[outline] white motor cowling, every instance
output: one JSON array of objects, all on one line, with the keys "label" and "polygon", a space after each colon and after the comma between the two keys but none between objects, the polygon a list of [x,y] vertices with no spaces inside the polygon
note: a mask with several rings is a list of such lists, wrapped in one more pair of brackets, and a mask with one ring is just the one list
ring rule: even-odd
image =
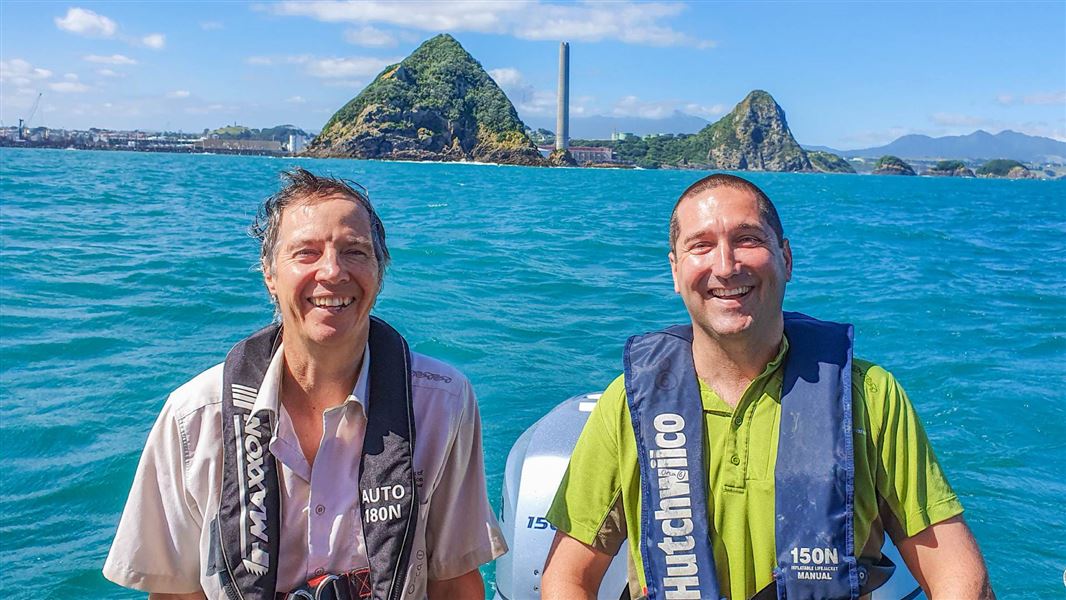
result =
[{"label": "white motor cowling", "polygon": [[[496,561],[496,600],[534,600],[540,598],[540,580],[543,566],[556,530],[544,517],[550,506],[568,464],[570,454],[585,423],[600,394],[584,394],[564,401],[526,430],[515,443],[508,456],[503,483],[503,501],[501,522],[510,551]],[[598,600],[618,600],[627,585],[626,554],[628,544],[624,544],[611,564],[601,584]]]}]

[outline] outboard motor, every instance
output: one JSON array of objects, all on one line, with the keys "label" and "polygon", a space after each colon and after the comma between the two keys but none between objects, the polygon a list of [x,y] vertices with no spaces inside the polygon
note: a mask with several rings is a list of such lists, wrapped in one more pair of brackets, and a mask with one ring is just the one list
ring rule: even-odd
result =
[{"label": "outboard motor", "polygon": [[[525,431],[514,444],[508,456],[504,477],[501,525],[510,551],[496,561],[496,592],[493,600],[539,600],[542,569],[556,531],[544,517],[550,506],[568,464],[570,455],[590,413],[601,393],[575,395],[561,403]],[[893,577],[870,596],[872,600],[910,600],[925,597],[916,581],[908,571],[892,542],[887,537],[882,552],[898,566]],[[627,562],[628,542],[623,544],[603,577],[597,600],[616,600],[627,597]]]},{"label": "outboard motor", "polygon": [[[501,523],[510,551],[496,561],[496,600],[539,600],[542,569],[556,531],[544,517],[550,507],[568,464],[571,452],[600,393],[575,396],[561,403],[525,431],[516,442],[509,453],[504,476]],[[628,544],[624,543],[602,580],[598,600],[618,600],[627,586],[627,558]]]}]

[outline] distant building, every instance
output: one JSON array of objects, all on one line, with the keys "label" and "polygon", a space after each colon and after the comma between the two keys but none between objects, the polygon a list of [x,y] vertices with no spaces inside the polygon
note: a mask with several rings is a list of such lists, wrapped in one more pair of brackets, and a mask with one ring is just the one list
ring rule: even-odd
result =
[{"label": "distant building", "polygon": [[297,154],[303,150],[306,144],[306,139],[303,135],[297,134],[289,134],[288,139],[287,150],[292,154]]},{"label": "distant building", "polygon": [[202,141],[202,149],[205,151],[219,150],[229,152],[274,152],[281,153],[283,150],[281,142],[272,140],[236,140],[214,139],[206,139]]},{"label": "distant building", "polygon": [[634,135],[636,134],[625,132],[612,132],[611,139],[613,141],[624,141],[628,139],[638,137]]},{"label": "distant building", "polygon": [[611,147],[570,146],[569,150],[574,159],[578,163],[592,162],[595,163],[607,163],[616,161],[614,151]]}]

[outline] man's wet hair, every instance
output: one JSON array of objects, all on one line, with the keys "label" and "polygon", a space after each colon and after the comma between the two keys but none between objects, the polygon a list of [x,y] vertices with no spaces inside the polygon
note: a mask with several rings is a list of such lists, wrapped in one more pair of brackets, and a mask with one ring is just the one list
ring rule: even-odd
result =
[{"label": "man's wet hair", "polygon": [[688,187],[680,196],[675,204],[670,218],[669,241],[672,252],[680,234],[680,227],[677,216],[678,208],[682,202],[690,197],[721,187],[749,192],[756,198],[761,218],[767,223],[777,236],[778,245],[783,245],[785,237],[779,215],[773,203],[769,198],[758,186],[746,179],[734,175],[723,173],[716,173],[699,180]]},{"label": "man's wet hair", "polygon": [[272,274],[276,272],[275,261],[282,214],[287,207],[337,197],[345,197],[362,206],[368,214],[374,255],[377,260],[379,286],[383,283],[384,273],[391,259],[386,243],[386,237],[383,224],[370,201],[368,193],[364,187],[352,181],[330,176],[318,176],[302,168],[298,167],[281,173],[281,178],[284,184],[280,190],[265,200],[258,210],[255,221],[249,229],[250,234],[261,242],[260,255],[261,265]]}]

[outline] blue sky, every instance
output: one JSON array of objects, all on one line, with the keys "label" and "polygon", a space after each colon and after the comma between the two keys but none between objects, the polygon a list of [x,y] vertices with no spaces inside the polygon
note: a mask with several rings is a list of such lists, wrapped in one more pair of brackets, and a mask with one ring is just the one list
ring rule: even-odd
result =
[{"label": "blue sky", "polygon": [[678,110],[715,121],[753,89],[767,89],[785,109],[793,133],[801,143],[849,149],[886,143],[903,134],[951,135],[1008,129],[1066,140],[1066,1],[994,3],[821,3],[539,2],[535,1],[397,2],[4,2],[0,2],[0,120],[8,127],[27,115],[38,93],[43,95],[32,125],[198,131],[234,123],[261,128],[288,122],[315,132],[387,64],[402,59],[423,40],[439,32],[451,32],[506,90],[526,124],[554,126],[558,41],[571,42],[571,114],[661,117]]}]

